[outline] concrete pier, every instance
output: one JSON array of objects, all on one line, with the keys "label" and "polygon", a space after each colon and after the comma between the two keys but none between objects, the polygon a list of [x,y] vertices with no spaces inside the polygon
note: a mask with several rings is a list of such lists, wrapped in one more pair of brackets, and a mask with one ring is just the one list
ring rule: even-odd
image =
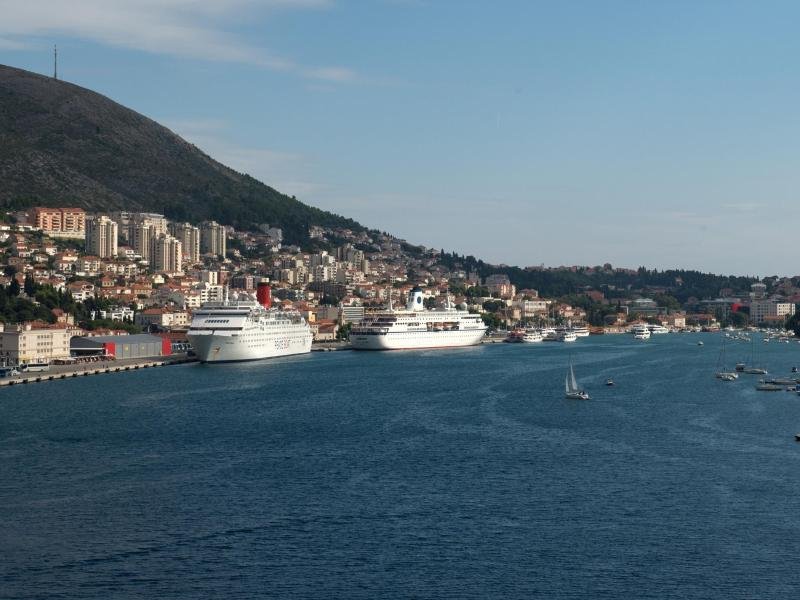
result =
[{"label": "concrete pier", "polygon": [[23,385],[86,376],[121,372],[196,362],[195,358],[182,357],[176,358],[164,358],[118,364],[113,362],[99,366],[94,363],[84,363],[76,365],[60,365],[51,367],[57,372],[48,371],[0,378],[0,387],[7,387],[17,385]]}]

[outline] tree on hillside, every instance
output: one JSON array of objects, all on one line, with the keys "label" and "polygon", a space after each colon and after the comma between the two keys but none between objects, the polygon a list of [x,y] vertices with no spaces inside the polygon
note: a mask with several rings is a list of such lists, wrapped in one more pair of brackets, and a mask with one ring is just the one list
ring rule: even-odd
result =
[{"label": "tree on hillside", "polygon": [[475,286],[466,289],[465,294],[468,298],[482,297],[486,297],[490,296],[489,290],[484,286]]},{"label": "tree on hillside", "polygon": [[31,274],[27,274],[24,281],[24,290],[25,294],[29,297],[33,297],[38,287],[33,278]]},{"label": "tree on hillside", "polygon": [[481,317],[485,325],[491,328],[498,329],[501,323],[501,318],[495,313],[482,313]]},{"label": "tree on hillside", "polygon": [[749,319],[747,313],[738,311],[730,313],[730,314],[727,320],[727,324],[736,328],[742,328],[748,325]]},{"label": "tree on hillside", "polygon": [[483,303],[483,309],[489,312],[494,313],[498,311],[506,306],[504,302],[500,301],[487,301]]},{"label": "tree on hillside", "polygon": [[795,314],[788,318],[785,324],[785,328],[793,331],[796,336],[800,336],[800,312],[797,312],[797,305]]},{"label": "tree on hillside", "polygon": [[677,310],[681,308],[681,304],[674,296],[667,294],[655,294],[652,299],[656,302],[657,306],[664,307],[671,310]]}]

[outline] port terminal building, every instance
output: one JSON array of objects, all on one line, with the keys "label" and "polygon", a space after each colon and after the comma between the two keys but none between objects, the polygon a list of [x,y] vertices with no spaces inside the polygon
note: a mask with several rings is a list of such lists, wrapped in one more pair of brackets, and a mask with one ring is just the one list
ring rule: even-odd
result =
[{"label": "port terminal building", "polygon": [[135,335],[118,335],[87,337],[73,337],[70,346],[71,353],[76,357],[85,356],[112,356],[117,359],[139,359],[160,357],[172,354],[172,341],[165,337],[143,334]]}]

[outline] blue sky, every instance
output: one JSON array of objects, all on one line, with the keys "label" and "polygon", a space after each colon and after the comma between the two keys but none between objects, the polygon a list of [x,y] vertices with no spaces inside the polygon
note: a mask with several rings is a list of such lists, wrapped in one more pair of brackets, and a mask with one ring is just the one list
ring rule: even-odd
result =
[{"label": "blue sky", "polygon": [[170,127],[214,157],[304,201],[420,243],[519,266],[611,263],[618,266],[685,267],[722,273],[796,275],[800,137],[800,5],[794,2],[678,1],[585,1],[581,2],[388,0],[164,0],[0,1],[0,62],[42,73],[52,72],[52,43],[58,43],[60,77],[102,93]]}]

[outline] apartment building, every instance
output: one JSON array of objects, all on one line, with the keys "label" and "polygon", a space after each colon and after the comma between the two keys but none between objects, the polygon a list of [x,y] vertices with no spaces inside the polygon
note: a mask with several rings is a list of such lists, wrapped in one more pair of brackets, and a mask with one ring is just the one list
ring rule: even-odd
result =
[{"label": "apartment building", "polygon": [[136,224],[131,227],[130,232],[130,242],[135,254],[147,261],[150,261],[151,240],[155,235],[154,228],[146,224]]},{"label": "apartment building", "polygon": [[201,224],[200,229],[200,253],[216,255],[224,258],[226,254],[226,234],[225,227],[214,221],[206,221]]},{"label": "apartment building", "polygon": [[751,322],[757,325],[764,324],[772,324],[781,323],[788,317],[795,314],[795,304],[793,303],[767,299],[753,299],[750,305],[750,316]]},{"label": "apartment building", "polygon": [[171,233],[175,238],[181,242],[183,255],[185,262],[192,264],[200,263],[200,229],[188,223],[175,223],[170,226]]},{"label": "apartment building", "polygon": [[171,310],[163,308],[151,308],[135,314],[134,323],[146,328],[152,325],[164,328],[186,328],[189,324],[189,313],[185,310]]},{"label": "apartment building", "polygon": [[58,208],[34,207],[32,217],[34,226],[42,231],[49,236],[53,237],[81,239],[85,237],[86,215],[84,210],[80,208]]},{"label": "apartment building", "polygon": [[182,246],[181,242],[172,236],[167,234],[160,234],[151,240],[150,251],[150,266],[153,271],[165,273],[176,274],[182,273],[183,255]]},{"label": "apartment building", "polygon": [[118,223],[105,216],[102,216],[87,220],[85,231],[86,252],[101,258],[115,258],[118,252]]}]

